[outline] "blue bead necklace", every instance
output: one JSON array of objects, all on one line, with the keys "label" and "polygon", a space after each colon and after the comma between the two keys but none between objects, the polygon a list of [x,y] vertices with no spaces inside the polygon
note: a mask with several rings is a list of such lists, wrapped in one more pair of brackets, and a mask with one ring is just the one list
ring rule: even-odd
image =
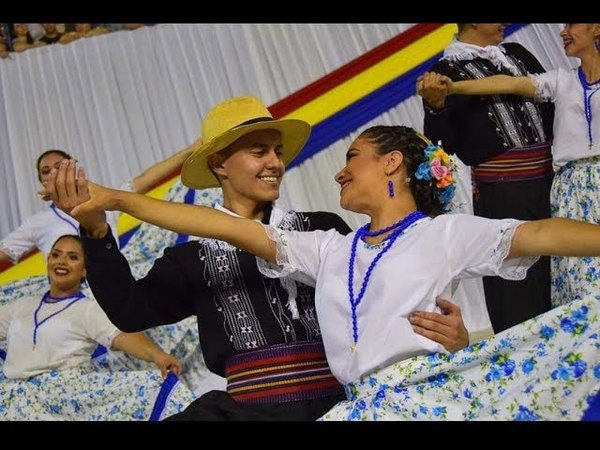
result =
[{"label": "blue bead necklace", "polygon": [[79,234],[79,230],[77,225],[63,215],[64,213],[61,214],[62,211],[59,212],[59,211],[54,203],[50,205],[50,207],[54,214],[61,220],[68,224],[75,232],[75,234]]},{"label": "blue bead necklace", "polygon": [[592,127],[592,112],[591,99],[594,94],[600,90],[599,88],[593,88],[600,83],[600,80],[590,84],[588,84],[581,66],[579,66],[578,73],[579,79],[583,89],[584,111],[587,124],[588,137],[589,145],[589,149],[591,149],[593,144]]},{"label": "blue bead necklace", "polygon": [[[359,338],[357,316],[357,309],[364,296],[372,273],[375,267],[381,258],[391,247],[394,243],[403,233],[406,229],[416,222],[427,216],[420,211],[415,211],[403,219],[383,229],[370,232],[368,230],[371,224],[366,224],[357,231],[354,237],[351,249],[349,261],[348,280],[348,292],[351,309],[353,333],[353,342],[351,349],[354,351]],[[356,252],[358,241],[366,236],[378,236],[390,231],[392,232],[386,240],[386,244],[377,254],[369,266],[362,282],[361,288],[357,297],[355,297],[354,290],[354,269],[356,256]]]},{"label": "blue bead necklace", "polygon": [[[34,313],[33,347],[34,349],[37,342],[37,332],[39,327],[53,317],[64,311],[75,303],[82,298],[84,298],[84,294],[81,292],[76,293],[78,294],[62,297],[51,297],[49,290],[41,299],[39,304]],[[40,321],[38,321],[38,314],[41,308],[43,303],[52,303],[65,301],[67,300],[72,300],[67,305]]]},{"label": "blue bead necklace", "polygon": [[[396,222],[389,226],[379,230],[371,231],[367,231],[367,228],[370,228],[370,224],[364,226],[365,230],[363,236],[372,237],[380,236],[401,226],[404,222],[410,215]],[[411,213],[411,215],[415,213],[419,211],[414,211],[416,212]]]}]

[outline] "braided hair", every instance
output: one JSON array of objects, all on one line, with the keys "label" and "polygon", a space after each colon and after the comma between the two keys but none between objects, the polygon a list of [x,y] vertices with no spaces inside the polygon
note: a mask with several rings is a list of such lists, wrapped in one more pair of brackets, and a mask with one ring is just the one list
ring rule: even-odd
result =
[{"label": "braided hair", "polygon": [[424,150],[430,145],[412,128],[404,126],[374,126],[363,131],[359,137],[368,140],[377,145],[377,153],[383,155],[395,150],[402,152],[406,166],[407,174],[410,179],[409,183],[411,192],[416,202],[418,209],[432,218],[444,212],[444,203],[440,198],[440,191],[431,180],[419,179],[415,175],[419,167],[425,160]]}]

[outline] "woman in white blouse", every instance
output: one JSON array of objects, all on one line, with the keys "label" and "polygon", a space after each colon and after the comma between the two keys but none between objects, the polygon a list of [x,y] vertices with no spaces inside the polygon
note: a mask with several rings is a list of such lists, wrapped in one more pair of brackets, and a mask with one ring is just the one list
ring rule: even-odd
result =
[{"label": "woman in white blouse", "polygon": [[[417,81],[417,92],[429,91],[437,89],[446,90],[448,94],[475,95],[513,94],[536,98],[540,101],[552,101],[555,105],[555,117],[553,127],[554,138],[552,147],[553,163],[556,173],[551,192],[551,212],[554,217],[566,217],[600,224],[600,93],[600,23],[568,23],[561,32],[566,56],[579,58],[582,64],[576,69],[569,70],[560,68],[541,74],[522,77],[500,75],[474,80],[453,82],[447,77],[433,73],[426,74]],[[552,302],[554,306],[568,303],[574,299],[589,295],[600,295],[600,258],[553,257],[551,262],[552,284]]]},{"label": "woman in white blouse", "polygon": [[345,385],[348,398],[325,416],[329,419],[375,419],[386,418],[425,419],[580,419],[588,405],[584,400],[600,389],[600,355],[595,345],[599,345],[600,303],[591,297],[547,313],[449,356],[435,342],[414,333],[410,325],[410,313],[417,309],[435,311],[435,297],[446,292],[456,279],[496,274],[511,279],[522,279],[537,255],[600,255],[600,227],[563,218],[526,222],[511,219],[493,220],[463,214],[440,214],[454,192],[453,165],[447,154],[409,127],[376,126],[362,132],[347,151],[347,164],[335,177],[341,188],[340,201],[344,209],[368,215],[371,223],[344,237],[335,231],[296,232],[284,231],[207,208],[169,203],[93,185],[91,200],[82,168],[77,173],[74,162],[64,163],[51,177],[48,189],[54,201],[80,221],[89,236],[99,236],[107,231],[93,228],[100,210],[119,210],[173,231],[224,240],[277,265],[262,264],[262,270],[271,276],[291,275],[316,286],[316,306],[328,361],[335,377]]},{"label": "woman in white blouse", "polygon": [[114,326],[94,299],[86,296],[81,290],[81,282],[85,276],[84,254],[79,237],[75,235],[65,235],[60,237],[52,247],[47,259],[50,288],[41,298],[30,298],[12,302],[0,307],[0,340],[7,341],[6,358],[3,369],[7,378],[25,378],[54,370],[62,370],[78,366],[90,361],[92,353],[98,344],[117,350],[122,350],[133,356],[156,364],[164,378],[169,370],[181,374],[181,363],[174,357],[166,353],[143,333],[123,333]]},{"label": "woman in white blouse", "polygon": [[[182,366],[179,360],[164,351],[151,339],[143,333],[124,333],[114,326],[95,300],[84,293],[80,285],[85,273],[84,253],[79,236],[66,235],[59,238],[52,248],[47,260],[49,289],[44,295],[27,297],[0,305],[0,352],[5,359],[0,376],[0,420],[144,420],[172,414],[191,401],[187,389],[177,382],[177,377],[168,373],[180,375]],[[136,364],[136,370],[121,370],[114,368],[111,357],[91,359],[99,344],[114,350],[121,350],[132,357],[153,363],[161,372]],[[166,402],[158,402],[162,390],[169,398]]]}]

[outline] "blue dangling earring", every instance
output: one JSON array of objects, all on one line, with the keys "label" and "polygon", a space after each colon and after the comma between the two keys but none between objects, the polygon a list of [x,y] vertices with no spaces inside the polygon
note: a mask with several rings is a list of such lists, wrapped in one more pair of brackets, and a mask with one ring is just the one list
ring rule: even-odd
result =
[{"label": "blue dangling earring", "polygon": [[394,185],[392,180],[388,180],[388,193],[390,198],[393,198],[395,195],[394,189]]}]

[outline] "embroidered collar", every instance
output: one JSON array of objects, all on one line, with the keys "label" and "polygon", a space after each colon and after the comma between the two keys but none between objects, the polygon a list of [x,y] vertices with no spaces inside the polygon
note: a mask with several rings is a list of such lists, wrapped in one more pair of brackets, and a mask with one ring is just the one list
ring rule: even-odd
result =
[{"label": "embroidered collar", "polygon": [[477,58],[482,58],[488,60],[500,70],[504,68],[514,75],[519,75],[519,71],[516,67],[505,55],[506,51],[502,45],[491,45],[484,47],[466,43],[459,41],[455,35],[452,42],[444,51],[442,60],[456,61],[469,60]]}]

